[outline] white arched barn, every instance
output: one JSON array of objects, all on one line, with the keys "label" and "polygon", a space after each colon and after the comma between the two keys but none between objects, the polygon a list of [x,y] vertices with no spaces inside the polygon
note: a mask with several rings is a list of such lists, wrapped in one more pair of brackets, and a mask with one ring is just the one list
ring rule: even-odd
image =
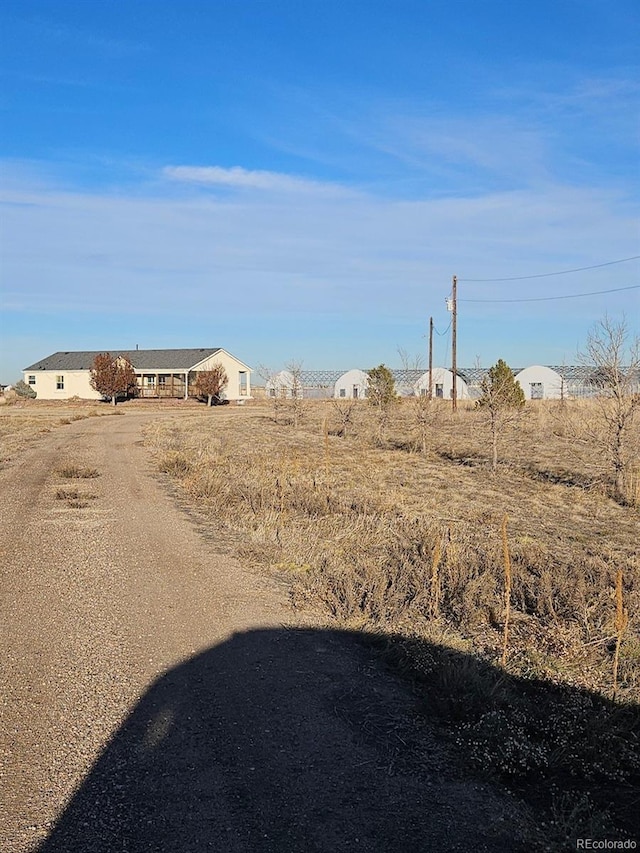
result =
[{"label": "white arched barn", "polygon": [[336,382],[334,388],[334,398],[351,399],[363,399],[367,396],[368,384],[368,375],[365,371],[358,369],[351,369],[340,376]]},{"label": "white arched barn", "polygon": [[[438,367],[434,367],[432,371],[432,395],[434,399],[451,399],[453,390],[453,372],[446,368]],[[416,393],[419,396],[427,396],[429,387],[429,373],[427,370],[418,380],[415,385]],[[469,399],[469,394],[467,384],[458,373],[456,384],[456,393],[457,399]]]},{"label": "white arched barn", "polygon": [[563,395],[563,380],[559,373],[548,366],[533,365],[518,372],[514,377],[523,390],[526,400],[547,399],[560,399]]},{"label": "white arched barn", "polygon": [[268,398],[291,398],[295,397],[299,398],[303,396],[303,390],[300,378],[295,376],[292,371],[284,369],[280,371],[269,378],[265,385],[265,393]]}]

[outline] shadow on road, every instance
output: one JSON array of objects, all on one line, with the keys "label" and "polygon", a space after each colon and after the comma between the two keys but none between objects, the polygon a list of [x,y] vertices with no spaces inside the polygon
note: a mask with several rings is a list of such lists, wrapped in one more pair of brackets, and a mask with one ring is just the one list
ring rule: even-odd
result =
[{"label": "shadow on road", "polygon": [[[204,851],[403,851],[522,851],[534,849],[534,822],[525,806],[491,784],[463,778],[452,765],[452,747],[443,746],[433,727],[415,715],[416,697],[379,672],[379,665],[356,633],[313,630],[262,630],[240,634],[168,671],[153,684],[112,739],[38,853],[101,851],[200,853]],[[467,656],[456,653],[464,668]]]}]

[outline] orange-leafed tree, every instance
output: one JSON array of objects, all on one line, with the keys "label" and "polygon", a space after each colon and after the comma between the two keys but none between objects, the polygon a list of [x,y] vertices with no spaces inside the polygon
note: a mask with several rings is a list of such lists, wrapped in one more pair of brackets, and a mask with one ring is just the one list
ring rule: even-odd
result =
[{"label": "orange-leafed tree", "polygon": [[137,388],[137,381],[135,371],[129,360],[122,356],[111,356],[109,352],[98,354],[95,358],[90,373],[90,386],[104,397],[111,399],[113,405],[116,405],[118,397],[128,397],[134,395]]},{"label": "orange-leafed tree", "polygon": [[216,405],[222,401],[221,395],[228,382],[228,378],[224,367],[219,363],[213,365],[211,369],[203,371],[198,371],[195,386],[197,396],[203,398],[207,397],[207,405],[211,406],[215,401]]}]

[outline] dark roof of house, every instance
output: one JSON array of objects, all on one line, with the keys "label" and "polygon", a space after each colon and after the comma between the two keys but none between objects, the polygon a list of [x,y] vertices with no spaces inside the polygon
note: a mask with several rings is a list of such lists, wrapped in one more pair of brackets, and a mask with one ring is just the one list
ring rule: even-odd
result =
[{"label": "dark roof of house", "polygon": [[[167,349],[123,351],[119,350],[111,350],[110,355],[115,356],[122,356],[128,359],[136,370],[150,369],[167,370],[189,370],[205,359],[221,350],[221,348],[191,348],[189,349]],[[24,371],[51,370],[88,370],[92,367],[95,357],[105,350],[101,351],[67,352],[57,352],[25,368]]]}]

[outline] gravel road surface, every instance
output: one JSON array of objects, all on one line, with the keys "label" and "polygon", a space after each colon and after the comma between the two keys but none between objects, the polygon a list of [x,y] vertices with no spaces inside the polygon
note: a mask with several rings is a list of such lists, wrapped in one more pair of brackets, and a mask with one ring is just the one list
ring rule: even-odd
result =
[{"label": "gravel road surface", "polygon": [[[2,671],[0,675],[0,846],[1,853],[103,851],[198,853],[204,851],[518,851],[532,849],[518,839],[529,819],[524,809],[500,789],[455,775],[452,756],[425,724],[415,722],[410,694],[379,666],[353,635],[296,624],[281,587],[238,563],[210,536],[204,537],[154,472],[140,432],[150,418],[170,415],[128,412],[124,417],[90,418],[61,427],[40,439],[0,473]],[[59,473],[66,464],[96,469],[99,477],[67,480]]]}]

